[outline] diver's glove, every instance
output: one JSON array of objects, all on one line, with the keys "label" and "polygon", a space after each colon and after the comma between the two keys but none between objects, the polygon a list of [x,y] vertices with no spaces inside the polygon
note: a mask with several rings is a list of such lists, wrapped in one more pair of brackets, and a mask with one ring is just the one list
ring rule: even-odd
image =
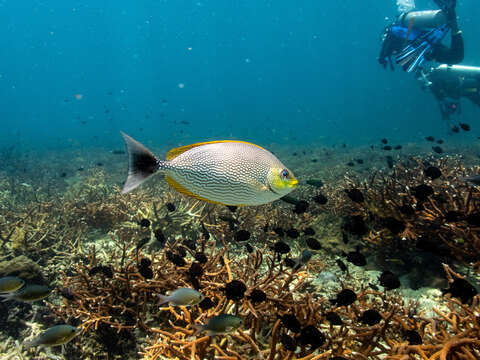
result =
[{"label": "diver's glove", "polygon": [[414,40],[397,55],[396,59],[396,63],[400,65],[407,72],[415,71],[425,60],[425,55],[431,52],[434,45],[439,44],[449,30],[449,26],[446,24],[438,28],[427,32]]}]

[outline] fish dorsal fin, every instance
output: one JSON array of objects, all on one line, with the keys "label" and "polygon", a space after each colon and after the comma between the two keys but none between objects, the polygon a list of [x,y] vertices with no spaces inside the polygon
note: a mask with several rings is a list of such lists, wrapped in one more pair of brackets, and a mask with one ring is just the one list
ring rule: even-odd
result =
[{"label": "fish dorsal fin", "polygon": [[251,145],[257,147],[261,149],[263,149],[263,148],[255,144],[243,141],[231,140],[219,140],[217,141],[201,142],[183,146],[171,149],[166,155],[166,159],[170,161],[171,160],[172,160],[181,154],[193,148],[198,147],[204,145],[220,143],[239,143]]},{"label": "fish dorsal fin", "polygon": [[174,179],[167,175],[165,177],[167,182],[172,188],[180,193],[199,200],[215,204],[221,204],[223,203],[213,201],[202,197],[198,195],[193,193],[190,191],[186,189]]}]

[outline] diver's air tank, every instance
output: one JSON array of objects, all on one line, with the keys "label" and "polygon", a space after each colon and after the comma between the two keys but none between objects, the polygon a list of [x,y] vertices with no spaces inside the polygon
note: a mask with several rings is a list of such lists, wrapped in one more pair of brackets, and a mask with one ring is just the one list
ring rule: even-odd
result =
[{"label": "diver's air tank", "polygon": [[455,76],[461,76],[467,78],[475,78],[480,79],[480,67],[467,66],[461,65],[451,65],[443,64],[436,67],[433,71],[439,74],[443,74],[447,75],[447,74]]},{"label": "diver's air tank", "polygon": [[447,22],[447,18],[442,10],[427,10],[425,11],[414,11],[406,13],[400,16],[400,21],[401,25],[407,28],[411,26],[416,29],[428,29],[437,28],[443,25]]}]

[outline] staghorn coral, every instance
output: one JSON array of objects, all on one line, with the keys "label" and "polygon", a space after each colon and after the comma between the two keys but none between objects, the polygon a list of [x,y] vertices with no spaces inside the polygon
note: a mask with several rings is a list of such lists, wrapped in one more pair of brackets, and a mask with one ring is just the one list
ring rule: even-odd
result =
[{"label": "staghorn coral", "polygon": [[[362,182],[355,178],[346,178],[343,184],[333,189],[333,211],[346,215],[356,216],[364,220],[369,226],[369,230],[364,239],[377,247],[389,248],[397,246],[401,243],[403,248],[418,249],[428,248],[439,255],[454,257],[466,263],[480,262],[480,237],[478,232],[480,225],[480,189],[465,182],[463,178],[479,170],[465,168],[460,159],[447,157],[440,159],[423,159],[415,157],[396,164],[391,173],[380,171],[374,173]],[[350,188],[360,189],[365,198],[364,202],[355,203],[349,199],[343,191]],[[431,180],[425,174],[426,164],[438,167],[443,175],[439,179]],[[431,188],[432,194],[428,193]]]},{"label": "staghorn coral", "polygon": [[[121,259],[124,255],[123,249],[113,254],[110,263],[124,264],[124,266],[112,267],[113,275],[111,280],[102,275],[89,276],[91,269],[95,264],[96,254],[92,252],[90,258],[90,265],[76,265],[76,276],[65,278],[64,287],[70,289],[74,299],[65,301],[65,308],[59,314],[65,319],[80,318],[86,330],[98,328],[101,324],[105,324],[119,331],[127,331],[139,328],[147,333],[165,335],[164,328],[179,327],[178,323],[185,325],[201,321],[220,312],[233,311],[242,315],[246,320],[244,325],[254,332],[242,334],[243,342],[247,339],[252,348],[249,352],[260,352],[253,338],[265,336],[255,331],[263,321],[275,322],[275,318],[268,320],[258,314],[270,314],[267,318],[276,313],[272,308],[287,309],[295,304],[289,285],[294,282],[293,291],[300,286],[306,274],[294,277],[291,270],[285,270],[282,264],[274,261],[272,257],[265,260],[262,252],[258,250],[253,254],[240,260],[234,260],[230,258],[228,246],[216,250],[215,240],[204,241],[198,245],[209,260],[203,266],[203,274],[200,279],[192,281],[188,276],[189,265],[177,268],[174,264],[166,261],[165,253],[158,259],[153,255],[151,265],[154,275],[153,279],[146,281],[138,272],[138,254],[133,246],[127,254],[127,260]],[[213,310],[193,312],[182,308],[180,312],[171,308],[166,310],[168,317],[157,309],[154,293],[163,293],[168,290],[186,286],[192,286],[190,282],[200,286],[202,292],[216,304]],[[221,290],[231,279],[242,279],[249,288],[260,289],[266,293],[268,300],[265,304],[254,306],[248,299],[242,304],[228,301]],[[163,350],[165,356],[170,356],[177,350],[168,348]],[[259,271],[264,260],[268,263],[266,273]],[[184,335],[191,335],[193,331],[185,329]],[[178,246],[178,240],[172,247]]]},{"label": "staghorn coral", "polygon": [[[324,297],[302,291],[310,282],[309,268],[299,271],[288,269],[264,248],[242,257],[228,242],[217,248],[216,241],[222,242],[222,238],[199,239],[198,250],[207,255],[208,261],[202,265],[203,273],[198,277],[190,277],[189,270],[194,260],[189,258],[184,266],[177,266],[167,260],[166,251],[149,254],[153,278],[147,280],[139,272],[139,262],[147,255],[136,250],[134,241],[128,241],[131,233],[117,234],[121,239],[117,251],[111,253],[108,262],[112,272],[92,275],[92,269],[100,265],[95,250],[90,251],[89,263],[76,265],[73,275],[64,274],[64,285],[72,295],[70,299],[65,299],[61,307],[51,307],[65,321],[78,319],[89,336],[109,327],[117,332],[119,339],[135,332],[137,344],[144,359],[196,359],[211,358],[234,359],[317,359],[341,356],[351,359],[404,359],[415,352],[431,360],[448,353],[451,359],[462,359],[462,353],[478,357],[479,302],[478,295],[471,305],[463,305],[453,298],[444,302],[448,313],[435,308],[438,318],[427,319],[416,303],[405,303],[398,294],[358,288],[358,300],[349,306],[334,306]],[[164,293],[179,287],[196,287],[212,301],[212,308],[204,309],[200,306],[190,308],[180,307],[166,307],[159,309],[156,304],[155,293]],[[243,318],[244,326],[237,332],[218,338],[205,336],[193,337],[193,324],[201,324],[211,317],[221,313],[233,313]],[[284,335],[295,336],[278,317],[282,314],[294,314],[304,328],[310,325],[320,330],[325,340],[316,346],[304,345],[297,336],[297,351],[288,350],[280,341]],[[247,292],[234,301],[225,294],[225,285],[237,279],[246,285]],[[380,312],[381,322],[370,326],[361,323],[360,315],[371,308]],[[419,345],[407,345],[405,334],[407,330],[417,330],[423,342]],[[340,326],[330,325],[326,317],[327,311],[336,311],[344,323]],[[262,290],[266,295],[266,301],[254,304],[249,296],[254,290]],[[181,244],[182,238],[168,245],[166,250],[172,251]]]},{"label": "staghorn coral", "polygon": [[[476,295],[473,299],[472,304],[466,305],[455,299],[450,298],[446,303],[446,309],[442,310],[435,308],[433,309],[437,316],[433,318],[426,318],[418,315],[410,324],[404,324],[405,329],[417,329],[422,334],[423,344],[410,345],[405,342],[400,342],[388,339],[388,343],[391,347],[391,354],[386,358],[398,360],[409,359],[413,356],[423,359],[436,360],[434,359],[446,360],[467,359],[472,360],[480,358],[480,296]],[[457,274],[446,265],[444,265],[445,270],[450,282],[453,282],[454,278],[464,278]]]},{"label": "staghorn coral", "polygon": [[[336,306],[316,292],[311,279],[326,266],[321,259],[315,258],[298,272],[288,269],[269,248],[279,237],[271,230],[275,227],[304,229],[335,218],[335,214],[359,214],[367,220],[372,229],[368,237],[373,243],[394,244],[402,236],[408,238],[409,232],[395,235],[377,226],[378,218],[405,218],[396,212],[398,207],[382,200],[404,198],[416,203],[408,189],[429,180],[422,178],[420,163],[412,163],[412,170],[404,169],[411,180],[406,190],[400,166],[392,181],[387,174],[377,174],[370,185],[351,180],[337,185],[326,185],[331,201],[325,206],[312,206],[304,215],[294,215],[290,206],[277,204],[254,208],[239,208],[234,212],[224,208],[189,201],[171,192],[159,195],[153,187],[146,187],[132,194],[119,196],[117,187],[104,184],[109,181],[101,171],[94,171],[85,178],[86,186],[79,184],[76,192],[47,200],[41,198],[25,203],[21,201],[0,215],[1,234],[5,250],[11,251],[11,236],[19,228],[25,233],[23,245],[14,250],[34,254],[36,249],[42,249],[38,258],[52,266],[51,273],[60,270],[62,305],[53,300],[50,307],[55,319],[83,325],[86,333],[74,343],[83,345],[77,349],[67,346],[78,358],[89,359],[142,357],[146,359],[318,359],[342,356],[347,359],[478,359],[479,297],[475,297],[470,305],[461,304],[455,299],[440,300],[435,317],[427,318],[416,303],[408,303],[395,292],[381,292],[361,287],[358,281],[348,284],[359,298],[350,306]],[[182,286],[196,287],[214,302],[211,309],[158,307],[156,295]],[[245,325],[237,332],[221,337],[193,336],[193,326],[221,312],[240,315]],[[312,325],[324,335],[326,341],[317,348],[301,342],[297,334],[288,329],[279,316],[294,314],[304,329]],[[247,286],[245,296],[235,301],[228,299],[224,289],[231,280],[239,280]],[[475,189],[462,182],[452,168],[456,162],[452,160],[439,166],[459,187],[460,194],[469,188],[475,200]],[[251,231],[250,243],[256,249],[249,255],[232,239],[239,228]],[[168,240],[156,248],[138,247],[146,237],[153,242],[155,229],[162,229]],[[359,187],[366,196],[365,204],[354,204],[345,196],[343,189]],[[369,326],[360,321],[362,314],[371,309],[377,310],[383,319],[377,324]],[[177,255],[181,246],[187,253],[184,266],[176,266],[168,259],[167,251]],[[191,270],[196,253],[203,253],[208,261],[200,266],[203,273],[194,277]],[[333,310],[342,318],[343,326],[330,325],[326,313]],[[418,331],[423,344],[409,344],[405,332]],[[266,293],[266,301],[255,303],[250,297],[256,289]],[[300,238],[291,244],[295,254],[300,252],[304,239]],[[145,259],[149,259],[152,279],[141,269]],[[428,200],[416,216],[426,216],[431,205]],[[436,195],[443,192],[438,179],[431,183]],[[91,241],[108,232],[107,242],[95,244]],[[151,226],[143,229],[138,223],[143,218],[150,219]],[[410,247],[414,245],[417,228],[412,224]],[[287,346],[286,335],[295,342],[293,351]],[[183,244],[195,239],[196,251]],[[168,201],[176,206],[172,213],[165,208]],[[474,200],[470,200],[472,206],[468,214],[475,210]],[[376,214],[371,220],[369,212]]]}]

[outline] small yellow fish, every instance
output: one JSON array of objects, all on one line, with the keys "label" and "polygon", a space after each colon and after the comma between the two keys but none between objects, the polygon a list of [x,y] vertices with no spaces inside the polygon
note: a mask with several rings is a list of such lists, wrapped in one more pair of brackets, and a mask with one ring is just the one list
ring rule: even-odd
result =
[{"label": "small yellow fish", "polygon": [[24,344],[24,348],[28,349],[30,347],[43,345],[46,346],[54,346],[66,344],[70,341],[77,335],[81,332],[81,329],[69,325],[63,324],[65,325],[58,325],[48,329],[32,340]]},{"label": "small yellow fish", "polygon": [[173,149],[168,152],[165,161],[159,160],[144,146],[126,134],[122,133],[129,155],[129,168],[127,180],[123,188],[122,193],[131,191],[156,172],[165,173],[167,183],[180,193],[208,202],[233,206],[266,204],[287,195],[297,186],[298,182],[291,171],[284,166],[273,154],[259,146],[241,141],[230,141],[226,140],[198,143]]},{"label": "small yellow fish", "polygon": [[22,287],[23,287],[25,283],[23,279],[17,277],[9,276],[7,277],[0,278],[0,293],[7,293],[14,292],[18,290]]},{"label": "small yellow fish", "polygon": [[2,297],[6,300],[3,301],[14,300],[26,302],[31,302],[41,300],[47,297],[51,293],[52,289],[45,285],[31,284],[26,285],[19,290],[18,291],[6,294],[0,294],[0,297]]}]

